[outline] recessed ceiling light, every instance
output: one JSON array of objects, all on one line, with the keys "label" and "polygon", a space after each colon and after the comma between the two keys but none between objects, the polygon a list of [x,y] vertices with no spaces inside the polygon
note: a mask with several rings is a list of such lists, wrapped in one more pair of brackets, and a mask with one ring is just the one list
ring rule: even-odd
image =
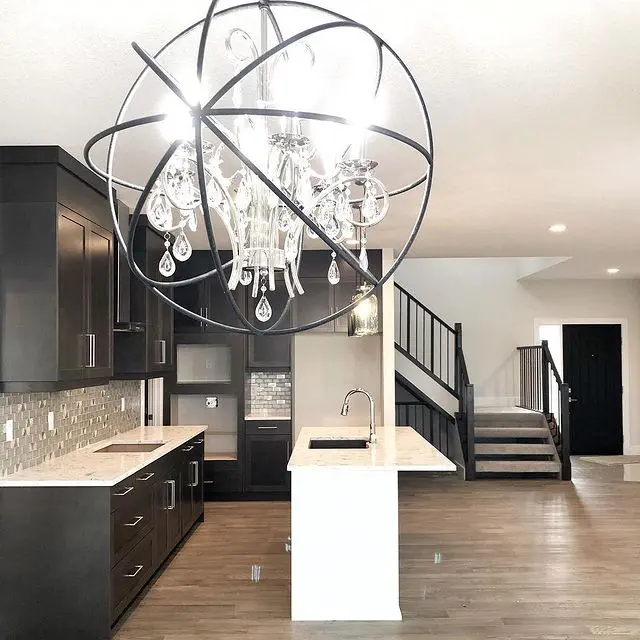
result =
[{"label": "recessed ceiling light", "polygon": [[615,274],[619,273],[620,269],[616,267],[612,267],[614,268],[609,268],[607,269],[607,273],[611,275],[615,275]]},{"label": "recessed ceiling light", "polygon": [[562,233],[566,231],[568,227],[564,224],[555,224],[549,227],[549,231],[553,233]]}]

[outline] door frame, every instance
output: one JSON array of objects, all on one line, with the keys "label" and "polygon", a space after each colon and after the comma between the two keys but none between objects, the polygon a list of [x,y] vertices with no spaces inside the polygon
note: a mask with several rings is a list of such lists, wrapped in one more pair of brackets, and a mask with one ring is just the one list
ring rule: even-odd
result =
[{"label": "door frame", "polygon": [[547,318],[534,319],[534,344],[538,343],[539,329],[541,325],[620,325],[622,343],[621,347],[622,401],[623,455],[632,455],[636,453],[631,445],[630,414],[630,374],[629,367],[630,357],[628,331],[628,318]]}]

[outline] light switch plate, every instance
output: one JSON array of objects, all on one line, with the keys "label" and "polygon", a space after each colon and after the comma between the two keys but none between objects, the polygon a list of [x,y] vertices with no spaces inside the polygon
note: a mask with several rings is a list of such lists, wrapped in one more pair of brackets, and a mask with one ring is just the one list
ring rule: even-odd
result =
[{"label": "light switch plate", "polygon": [[206,408],[218,408],[219,404],[219,402],[218,397],[207,397],[205,402]]},{"label": "light switch plate", "polygon": [[48,427],[49,431],[53,431],[55,427],[54,411],[50,411],[49,413],[48,411]]},{"label": "light switch plate", "polygon": [[6,421],[5,426],[5,440],[8,441],[13,441],[14,437],[14,424],[12,419],[10,419]]},{"label": "light switch plate", "polygon": [[121,399],[121,412],[124,412],[126,408],[126,404],[125,399],[123,396]]}]

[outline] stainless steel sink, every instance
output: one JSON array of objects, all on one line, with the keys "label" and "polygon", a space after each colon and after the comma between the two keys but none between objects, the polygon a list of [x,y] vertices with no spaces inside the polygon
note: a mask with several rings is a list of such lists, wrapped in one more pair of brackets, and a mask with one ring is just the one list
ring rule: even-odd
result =
[{"label": "stainless steel sink", "polygon": [[137,443],[114,443],[95,451],[94,453],[138,453],[151,452],[165,444],[162,442],[154,442],[156,443],[148,442],[139,442]]},{"label": "stainless steel sink", "polygon": [[369,443],[368,439],[311,439],[309,442],[309,449],[364,449],[368,447]]}]

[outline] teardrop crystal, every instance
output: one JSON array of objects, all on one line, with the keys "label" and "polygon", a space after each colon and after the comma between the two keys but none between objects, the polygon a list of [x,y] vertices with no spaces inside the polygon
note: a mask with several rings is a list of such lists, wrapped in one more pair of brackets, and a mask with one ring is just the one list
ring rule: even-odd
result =
[{"label": "teardrop crystal", "polygon": [[187,219],[187,224],[190,230],[193,232],[197,231],[197,217],[195,211],[191,211],[188,216]]},{"label": "teardrop crystal", "polygon": [[342,234],[345,239],[350,239],[354,237],[355,233],[355,229],[354,225],[349,222],[343,222],[342,229]]},{"label": "teardrop crystal", "polygon": [[272,309],[270,304],[264,293],[263,294],[255,309],[255,315],[258,320],[263,323],[268,321],[272,316]]},{"label": "teardrop crystal", "polygon": [[338,266],[334,256],[331,262],[328,272],[328,280],[331,285],[337,285],[340,281],[340,274]]},{"label": "teardrop crystal", "polygon": [[252,275],[251,271],[247,269],[244,269],[240,277],[239,282],[244,286],[248,286],[252,281],[253,276]]},{"label": "teardrop crystal", "polygon": [[175,242],[173,246],[173,254],[177,260],[184,262],[188,260],[192,254],[192,248],[190,242],[182,230]]},{"label": "teardrop crystal", "polygon": [[173,224],[171,208],[164,193],[156,189],[147,202],[146,213],[150,224],[158,230],[164,231],[170,228]]},{"label": "teardrop crystal", "polygon": [[166,277],[170,277],[174,274],[176,270],[176,266],[174,261],[171,255],[167,249],[164,254],[160,261],[159,266],[159,270],[161,274]]},{"label": "teardrop crystal", "polygon": [[332,216],[327,222],[325,230],[330,239],[336,239],[340,233],[340,226],[337,221],[335,217]]},{"label": "teardrop crystal", "polygon": [[362,269],[367,270],[368,270],[369,265],[368,256],[366,248],[362,246],[360,251],[359,260],[360,265]]},{"label": "teardrop crystal", "polygon": [[292,220],[291,213],[287,209],[283,209],[278,216],[278,227],[280,231],[285,232],[289,230]]},{"label": "teardrop crystal", "polygon": [[362,208],[362,213],[364,218],[368,221],[375,221],[378,217],[379,213],[377,200],[372,189],[368,188],[363,201]]},{"label": "teardrop crystal", "polygon": [[251,194],[245,179],[243,179],[239,185],[236,197],[235,203],[238,210],[242,211],[246,211],[251,203]]}]

